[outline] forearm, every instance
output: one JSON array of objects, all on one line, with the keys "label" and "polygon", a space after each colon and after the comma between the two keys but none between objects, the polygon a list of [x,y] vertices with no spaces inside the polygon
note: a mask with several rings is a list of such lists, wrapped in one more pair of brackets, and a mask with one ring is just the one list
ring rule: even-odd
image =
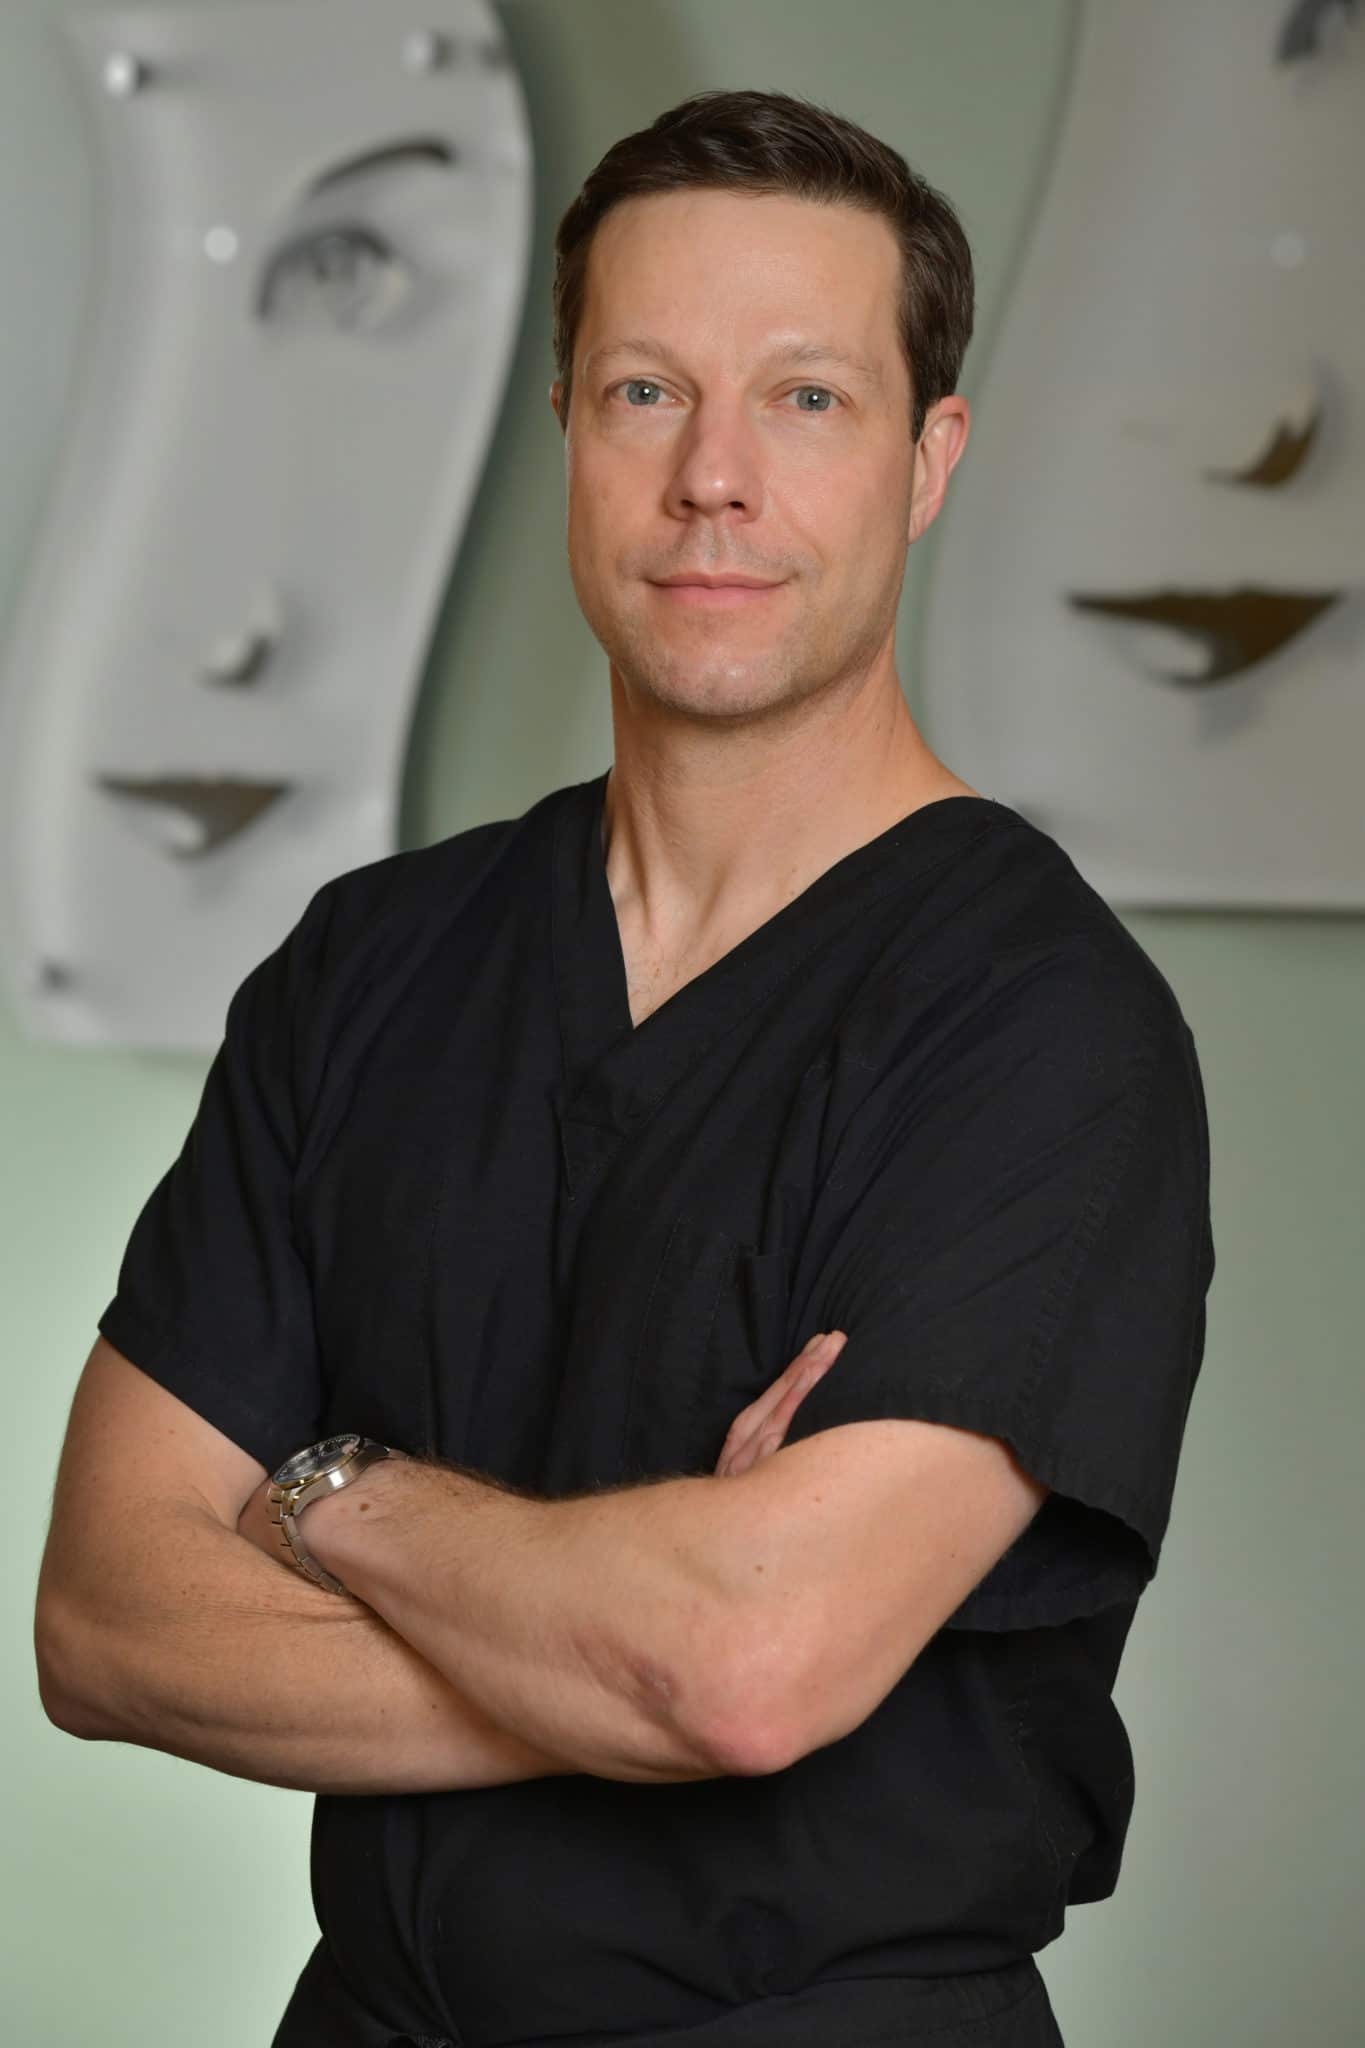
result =
[{"label": "forearm", "polygon": [[374,1465],[359,1481],[306,1509],[301,1531],[308,1549],[498,1725],[593,1775],[621,1778],[712,1777],[744,1769],[710,1742],[716,1700],[724,1696],[720,1604],[685,1533],[712,1506],[700,1494],[737,1482],[686,1477],[556,1501],[525,1494],[462,1468],[408,1459]]},{"label": "forearm", "polygon": [[119,1740],[166,1751],[234,1775],[310,1792],[365,1794],[469,1789],[576,1771],[579,1767],[501,1728],[363,1602],[329,1594],[286,1566],[275,1563],[207,1513],[185,1508],[158,1530],[158,1543],[177,1545],[181,1567],[172,1578],[129,1560],[59,1622],[50,1622],[40,1656],[60,1727],[87,1739]]}]

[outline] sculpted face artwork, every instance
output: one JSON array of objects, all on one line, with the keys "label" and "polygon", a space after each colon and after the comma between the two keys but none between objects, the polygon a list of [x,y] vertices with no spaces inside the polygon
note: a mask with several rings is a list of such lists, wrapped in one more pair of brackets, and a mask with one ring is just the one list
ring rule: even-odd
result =
[{"label": "sculpted face artwork", "polygon": [[0,964],[14,1012],[33,1038],[213,1052],[234,990],[328,878],[395,850],[404,748],[433,627],[473,505],[509,374],[531,260],[532,127],[510,51],[488,0],[438,0],[420,28],[405,29],[362,0],[332,0],[321,54],[316,9],[292,5],[73,14],[59,23],[95,163],[97,270],[59,455],[13,616],[0,621]]},{"label": "sculpted face artwork", "polygon": [[1365,471],[1359,433],[1365,269],[1360,260],[1358,178],[1365,124],[1365,13],[1326,0],[1247,7],[1238,0],[1149,0],[1149,5],[1080,9],[1054,152],[1015,288],[986,365],[978,440],[935,559],[917,671],[926,737],[961,773],[1059,838],[1086,878],[1111,902],[1136,906],[1365,908],[1365,813],[1357,787],[1365,727]]},{"label": "sculpted face artwork", "polygon": [[[627,201],[605,217],[592,245],[567,430],[568,552],[577,601],[639,716],[756,719],[862,675],[891,643],[911,526],[910,378],[897,333],[899,249],[886,221],[848,208],[719,191],[686,191]],[[719,592],[665,587],[682,573],[761,579],[767,589]]]}]

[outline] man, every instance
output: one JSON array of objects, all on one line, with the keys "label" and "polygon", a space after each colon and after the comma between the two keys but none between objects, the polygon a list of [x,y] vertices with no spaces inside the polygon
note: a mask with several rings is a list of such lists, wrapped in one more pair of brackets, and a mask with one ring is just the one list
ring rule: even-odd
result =
[{"label": "man", "polygon": [[1167,1520],[1212,1273],[1204,1104],[1190,1035],[1166,982],[1051,839],[954,776],[918,735],[896,676],[893,632],[907,549],[936,517],[970,425],[954,384],[971,328],[971,257],[951,207],[883,144],[830,113],[774,93],[715,93],[690,100],[609,151],[559,225],[554,409],[566,440],[569,558],[578,601],[610,661],[614,764],[526,813],[340,876],[237,992],[187,1147],[143,1209],[74,1401],[37,1606],[44,1703],[58,1725],[317,1793],[311,1866],[321,1938],[276,2034],[276,2048],[421,2040],[478,2044],[838,2044],[958,2036],[1002,2048],[1060,2040],[1033,1953],[1060,1933],[1066,1904],[1112,1892],[1133,1797],[1131,1750],[1109,1694]]}]

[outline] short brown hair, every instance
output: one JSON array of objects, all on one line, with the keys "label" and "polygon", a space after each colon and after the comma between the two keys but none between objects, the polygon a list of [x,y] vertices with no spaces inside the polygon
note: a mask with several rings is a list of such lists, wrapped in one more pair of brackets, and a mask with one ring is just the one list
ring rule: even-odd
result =
[{"label": "short brown hair", "polygon": [[561,424],[567,426],[576,336],[582,311],[589,251],[596,228],[610,208],[630,198],[684,188],[742,190],[850,205],[886,217],[901,249],[900,338],[911,380],[911,440],[918,443],[929,408],[954,391],[973,326],[974,276],[970,247],[958,216],[946,197],[913,171],[900,154],[856,124],[812,102],[775,92],[718,89],[699,93],[658,116],[650,126],[619,140],[602,157],[559,222],[554,242],[553,337],[557,376],[562,385]]}]

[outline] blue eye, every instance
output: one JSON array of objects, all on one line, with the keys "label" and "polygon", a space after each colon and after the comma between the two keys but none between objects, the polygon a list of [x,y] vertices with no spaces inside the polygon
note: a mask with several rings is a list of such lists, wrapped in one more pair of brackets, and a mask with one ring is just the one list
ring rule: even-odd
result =
[{"label": "blue eye", "polygon": [[[629,379],[612,388],[627,394],[627,403],[634,409],[657,409],[653,404],[635,404],[628,395],[633,390],[651,392],[658,396],[662,388],[651,380],[641,379]],[[797,407],[801,410],[821,415],[830,410],[830,404],[839,402],[831,392],[824,387],[807,385],[796,388],[798,392],[812,393],[831,403],[814,408]]]}]

